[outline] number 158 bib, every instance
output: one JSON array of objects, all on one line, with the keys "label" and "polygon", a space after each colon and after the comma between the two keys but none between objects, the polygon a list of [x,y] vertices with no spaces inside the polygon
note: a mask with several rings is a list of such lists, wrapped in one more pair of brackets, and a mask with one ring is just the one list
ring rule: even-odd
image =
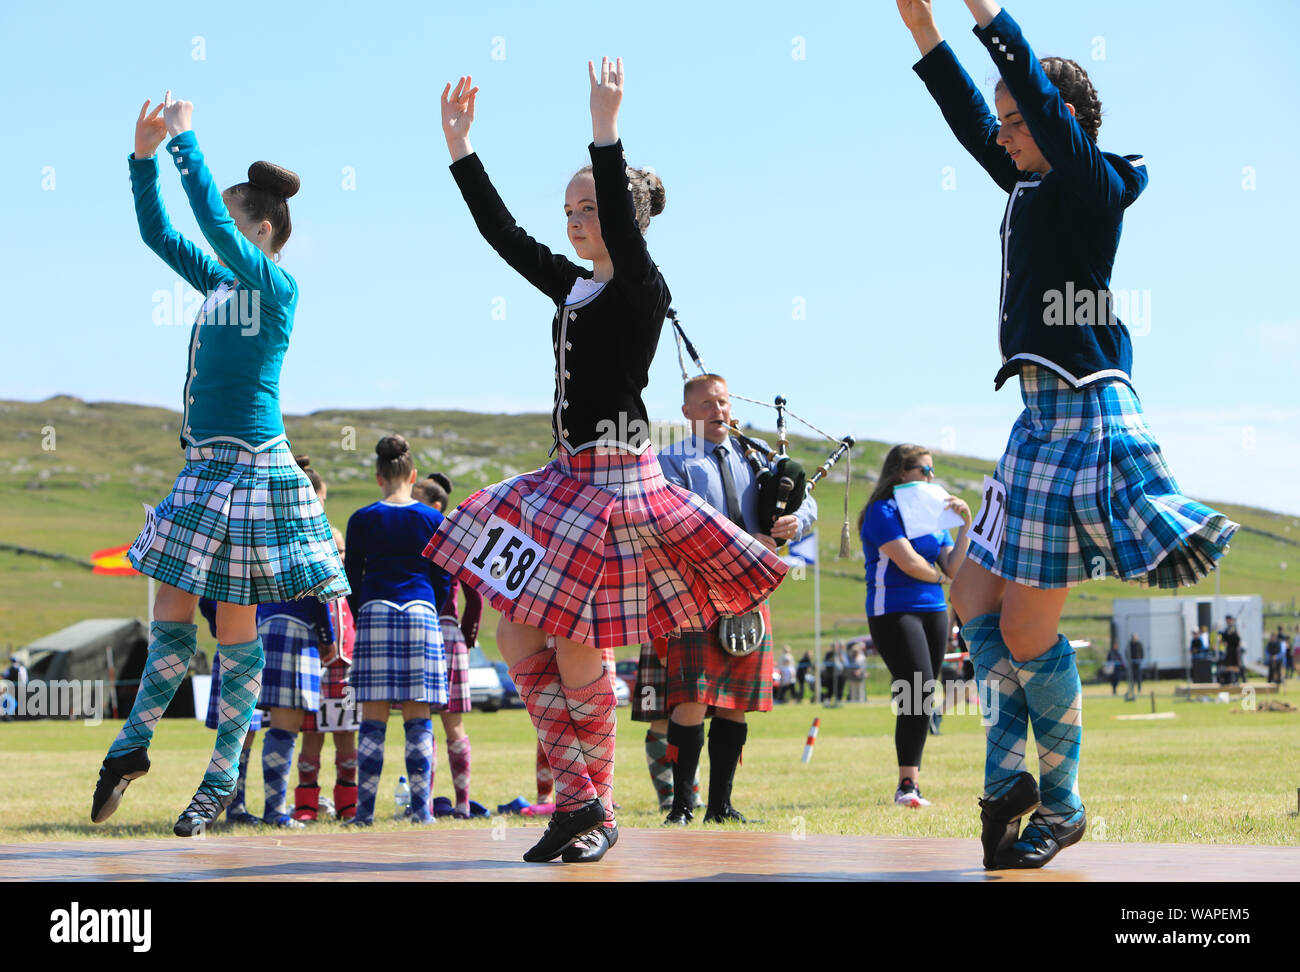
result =
[{"label": "number 158 bib", "polygon": [[499,593],[512,600],[517,597],[540,564],[547,551],[518,529],[498,516],[492,516],[484,527],[464,565],[467,570],[479,577]]}]

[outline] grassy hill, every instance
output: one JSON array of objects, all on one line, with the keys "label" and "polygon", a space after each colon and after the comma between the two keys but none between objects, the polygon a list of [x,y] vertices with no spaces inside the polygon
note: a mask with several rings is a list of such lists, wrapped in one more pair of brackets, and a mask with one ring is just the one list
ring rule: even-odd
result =
[{"label": "grassy hill", "polygon": [[[165,409],[57,397],[41,402],[0,402],[0,546],[0,631],[0,646],[20,646],[85,617],[144,616],[147,583],[141,578],[102,577],[75,563],[15,553],[8,547],[26,547],[87,561],[92,551],[133,541],[143,521],[142,503],[155,504],[166,494],[184,459],[177,438],[179,414]],[[373,446],[382,435],[399,432],[411,442],[421,474],[441,468],[455,479],[455,503],[478,487],[544,464],[551,441],[548,415],[489,415],[466,412],[332,409],[285,419],[294,452],[308,453],[328,485],[327,515],[341,529],[352,511],[379,497],[373,478]],[[1294,623],[1300,555],[1300,519],[1253,508],[1216,504],[1243,525],[1220,574],[1223,594],[1261,594],[1272,623]],[[866,631],[861,549],[854,532],[850,560],[836,560],[844,514],[845,462],[819,486],[823,639]],[[1067,634],[1105,643],[1112,598],[1156,593],[1115,581],[1101,581],[1073,590],[1065,607]],[[800,653],[813,644],[813,588],[810,571],[805,580],[784,583],[772,602],[777,643]],[[937,477],[977,509],[979,485],[993,462],[935,452]],[[848,510],[854,524],[890,444],[866,441],[854,447]],[[812,469],[825,458],[830,444],[795,436],[790,452]],[[1214,578],[1182,593],[1214,593]],[[491,646],[494,620],[484,622],[485,641]]]}]

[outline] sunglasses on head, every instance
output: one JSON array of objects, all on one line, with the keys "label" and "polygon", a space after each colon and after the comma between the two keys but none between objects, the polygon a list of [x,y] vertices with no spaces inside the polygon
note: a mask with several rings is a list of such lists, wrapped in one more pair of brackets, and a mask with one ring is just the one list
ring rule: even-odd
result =
[{"label": "sunglasses on head", "polygon": [[931,465],[910,465],[904,468],[909,471],[918,469],[922,471],[925,476],[934,476],[934,467]]}]

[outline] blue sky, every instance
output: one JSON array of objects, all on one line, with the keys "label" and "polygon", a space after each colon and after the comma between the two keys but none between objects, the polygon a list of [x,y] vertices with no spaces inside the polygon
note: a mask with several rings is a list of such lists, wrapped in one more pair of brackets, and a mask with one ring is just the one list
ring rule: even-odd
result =
[{"label": "blue sky", "polygon": [[[889,0],[866,3],[598,5],[589,22],[536,3],[299,5],[239,3],[131,10],[99,4],[6,5],[0,13],[0,68],[7,93],[7,151],[0,155],[1,264],[8,303],[0,398],[36,399],[57,393],[179,407],[188,326],[156,327],[154,296],[177,282],[137,237],[126,163],[139,104],[169,88],[195,104],[194,127],[220,185],[243,181],[248,162],[265,157],[303,176],[282,265],[299,280],[302,298],[281,387],[286,412],[338,406],[547,411],[552,393],[548,302],[503,265],[478,236],[448,172],[437,101],[444,81],[471,72],[482,89],[471,140],[521,226],[563,250],[563,190],[591,140],[585,60],[622,55],[629,79],[619,125],[631,163],[655,167],[667,186],[667,208],[647,238],[707,365],[752,399],[786,394],[792,408],[827,430],[996,458],[1021,404],[1014,383],[995,394],[998,225],[1005,199],[955,143],[913,72],[916,50]],[[1146,155],[1152,184],[1129,212],[1112,283],[1149,309],[1149,332],[1134,338],[1136,385],[1156,434],[1187,493],[1300,512],[1300,316],[1289,284],[1296,271],[1300,140],[1293,119],[1300,67],[1294,52],[1300,5],[1284,0],[1247,5],[1028,1],[1009,7],[1038,53],[1071,56],[1088,68],[1104,102],[1103,149]],[[940,0],[939,27],[989,95],[995,67],[973,38],[963,4]],[[677,417],[681,381],[667,329],[644,397],[653,418]],[[162,191],[175,225],[199,240],[175,172],[165,166]],[[738,405],[739,417],[771,427],[771,412]]]}]

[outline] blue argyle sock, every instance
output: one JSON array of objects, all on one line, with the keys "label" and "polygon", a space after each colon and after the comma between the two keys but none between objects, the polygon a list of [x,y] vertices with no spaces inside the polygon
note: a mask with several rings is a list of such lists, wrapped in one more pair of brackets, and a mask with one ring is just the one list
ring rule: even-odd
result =
[{"label": "blue argyle sock", "polygon": [[162,717],[183,680],[196,647],[197,625],[155,620],[150,627],[151,639],[138,691],[130,714],[108,751],[107,757],[118,757],[129,751],[149,746],[156,724]]},{"label": "blue argyle sock", "polygon": [[272,728],[265,735],[262,755],[265,799],[263,820],[273,824],[288,812],[285,805],[289,771],[293,758],[293,752],[297,734],[282,729]]},{"label": "blue argyle sock", "polygon": [[358,759],[358,786],[356,819],[358,823],[373,823],[376,798],[384,759],[384,750],[387,721],[365,720],[360,725],[357,747]]},{"label": "blue argyle sock", "polygon": [[1000,632],[1000,614],[988,613],[963,623],[961,632],[968,648],[979,686],[979,697],[986,734],[986,750],[984,796],[997,799],[1005,793],[1018,773],[1027,771],[1025,756],[1028,730],[1028,707],[1018,672]]},{"label": "blue argyle sock", "polygon": [[412,819],[417,822],[426,822],[432,819],[431,796],[434,750],[431,719],[417,719],[405,720],[405,762],[410,792]]},{"label": "blue argyle sock", "polygon": [[260,694],[264,655],[261,637],[247,643],[219,646],[223,661],[218,730],[212,759],[204,775],[203,784],[214,793],[231,793],[237,781],[243,743]]},{"label": "blue argyle sock", "polygon": [[1057,643],[1041,656],[1017,666],[1033,727],[1039,758],[1041,808],[1038,815],[1046,822],[1055,825],[1075,823],[1083,810],[1083,804],[1078,795],[1078,775],[1082,727],[1082,707],[1081,684],[1073,650],[1064,636],[1058,636]]},{"label": "blue argyle sock", "polygon": [[254,733],[250,732],[246,736],[245,741],[246,745],[241,749],[240,759],[236,783],[234,799],[228,808],[227,813],[233,813],[246,812],[246,782],[250,761],[252,757],[251,748],[248,744]]}]

